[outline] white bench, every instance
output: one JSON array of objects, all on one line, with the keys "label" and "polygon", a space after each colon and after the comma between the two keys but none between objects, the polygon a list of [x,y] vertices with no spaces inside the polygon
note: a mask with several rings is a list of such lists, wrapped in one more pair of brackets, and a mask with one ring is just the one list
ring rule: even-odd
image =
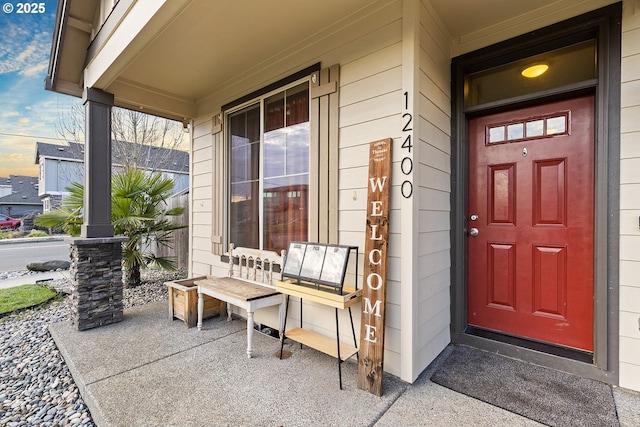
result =
[{"label": "white bench", "polygon": [[282,332],[285,296],[275,290],[275,281],[281,279],[281,274],[274,278],[274,263],[282,266],[285,252],[280,255],[274,252],[240,247],[236,248],[231,243],[228,254],[229,258],[229,266],[228,277],[211,277],[195,281],[198,286],[198,320],[197,327],[201,331],[204,306],[204,295],[210,296],[227,303],[228,321],[231,321],[231,307],[236,306],[245,309],[247,313],[247,357],[252,358],[252,341],[254,325],[254,312],[261,308],[279,305],[279,331]]}]

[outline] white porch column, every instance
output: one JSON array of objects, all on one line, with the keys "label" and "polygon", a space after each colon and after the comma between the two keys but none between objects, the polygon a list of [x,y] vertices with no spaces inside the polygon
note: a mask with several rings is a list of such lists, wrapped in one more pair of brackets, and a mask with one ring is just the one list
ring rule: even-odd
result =
[{"label": "white porch column", "polygon": [[95,88],[86,88],[83,95],[83,103],[85,110],[85,147],[84,160],[85,164],[84,193],[84,221],[81,231],[81,237],[88,238],[113,237],[114,229],[111,222],[111,109],[114,104],[114,95]]}]

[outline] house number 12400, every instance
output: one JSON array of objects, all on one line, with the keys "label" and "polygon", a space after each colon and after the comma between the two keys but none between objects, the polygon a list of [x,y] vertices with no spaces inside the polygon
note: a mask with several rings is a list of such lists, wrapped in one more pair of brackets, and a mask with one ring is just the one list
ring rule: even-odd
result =
[{"label": "house number 12400", "polygon": [[405,91],[404,94],[405,101],[404,106],[404,110],[402,116],[402,134],[403,142],[401,148],[406,149],[406,154],[403,158],[400,165],[402,172],[406,179],[402,182],[401,189],[402,196],[405,198],[411,198],[413,191],[413,184],[411,180],[411,176],[413,169],[413,161],[411,156],[412,144],[413,118],[411,113],[408,112],[409,108],[409,93]]}]

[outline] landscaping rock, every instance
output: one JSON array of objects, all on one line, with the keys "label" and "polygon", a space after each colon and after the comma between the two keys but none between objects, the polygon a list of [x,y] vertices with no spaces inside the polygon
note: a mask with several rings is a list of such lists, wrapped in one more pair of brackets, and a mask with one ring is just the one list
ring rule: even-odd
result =
[{"label": "landscaping rock", "polygon": [[[0,322],[0,411],[0,426],[34,426],[51,427],[75,425],[95,427],[95,425],[65,362],[48,330],[48,324],[57,322],[70,320],[72,313],[72,297],[67,297],[60,301],[55,301],[29,309],[7,314]],[[143,285],[135,288],[124,289],[123,302],[126,308],[138,306],[152,302],[167,300],[167,288],[163,283],[186,278],[188,273],[184,270],[172,272],[157,270],[142,270]],[[68,279],[62,279],[50,284],[55,288],[73,286]],[[0,272],[0,277],[5,273]]]},{"label": "landscaping rock", "polygon": [[49,261],[39,262],[32,262],[27,265],[27,269],[31,271],[38,271],[42,272],[60,270],[68,270],[70,267],[70,261],[54,260]]}]

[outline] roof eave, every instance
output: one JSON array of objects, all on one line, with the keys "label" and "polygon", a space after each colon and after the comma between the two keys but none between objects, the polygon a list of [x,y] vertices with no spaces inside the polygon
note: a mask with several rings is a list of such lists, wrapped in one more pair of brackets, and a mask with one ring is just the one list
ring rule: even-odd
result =
[{"label": "roof eave", "polygon": [[[86,3],[72,0],[59,0],[56,11],[55,22],[50,55],[48,71],[43,84],[46,90],[77,97],[81,97],[83,92],[83,81],[84,71],[83,66],[87,53],[86,49],[91,37],[92,23],[86,20],[81,16],[94,14],[97,2]],[[80,58],[77,60],[70,60],[73,58]],[[70,27],[73,31],[69,31]]]},{"label": "roof eave", "polygon": [[49,62],[48,73],[45,79],[44,85],[46,90],[52,91],[56,91],[56,80],[58,73],[61,53],[61,49],[66,31],[66,24],[68,17],[68,5],[70,0],[59,0],[57,6],[55,20],[55,24]]}]

